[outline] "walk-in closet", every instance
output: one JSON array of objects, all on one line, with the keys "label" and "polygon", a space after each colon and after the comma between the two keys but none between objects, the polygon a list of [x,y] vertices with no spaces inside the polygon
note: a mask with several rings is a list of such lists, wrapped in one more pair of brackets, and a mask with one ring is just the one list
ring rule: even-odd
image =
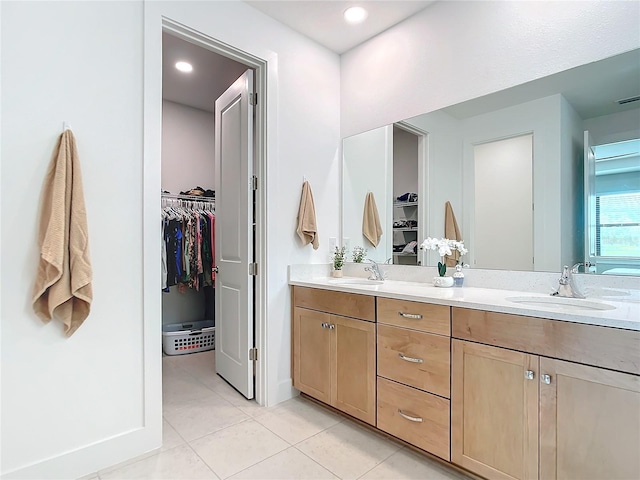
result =
[{"label": "walk-in closet", "polygon": [[[247,70],[246,66],[164,32],[163,37],[163,67],[161,207],[160,217],[162,245],[162,292],[162,317],[164,366],[177,367],[181,375],[196,378],[207,388],[224,383],[216,374],[214,349],[217,321],[215,312],[216,242],[215,236],[216,222],[214,101]],[[165,401],[172,404],[174,384],[165,385]],[[199,365],[193,372],[189,365]]]}]

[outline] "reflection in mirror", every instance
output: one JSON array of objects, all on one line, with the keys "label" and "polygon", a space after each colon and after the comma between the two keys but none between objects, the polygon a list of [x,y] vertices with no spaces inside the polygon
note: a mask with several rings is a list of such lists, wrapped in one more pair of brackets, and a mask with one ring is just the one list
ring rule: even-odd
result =
[{"label": "reflection in mirror", "polygon": [[[581,262],[594,264],[587,272],[640,275],[640,156],[636,152],[640,137],[640,57],[640,49],[579,67],[483,97],[408,119],[394,126],[388,126],[345,139],[343,151],[343,235],[353,245],[361,243],[362,203],[367,190],[380,186],[376,198],[387,239],[374,250],[368,245],[371,257],[381,261],[393,256],[393,248],[410,242],[403,231],[400,239],[393,228],[394,222],[409,220],[412,214],[403,206],[396,209],[394,203],[401,193],[415,193],[394,178],[402,175],[395,167],[394,131],[399,127],[420,132],[417,181],[418,211],[416,219],[418,244],[427,236],[444,237],[444,204],[450,201],[460,226],[462,238],[470,252],[462,260],[473,267],[517,270],[560,271],[563,266]],[[385,132],[385,141],[360,157],[359,167],[365,175],[353,176],[353,144],[363,148],[374,132]],[[434,267],[439,259],[435,252],[417,252],[417,262]],[[372,160],[383,151],[385,161]],[[592,141],[585,143],[585,130]]]}]

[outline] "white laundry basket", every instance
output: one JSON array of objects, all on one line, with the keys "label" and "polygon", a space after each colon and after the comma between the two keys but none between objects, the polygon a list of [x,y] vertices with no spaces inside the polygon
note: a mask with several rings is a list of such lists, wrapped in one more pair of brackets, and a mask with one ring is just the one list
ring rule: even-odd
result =
[{"label": "white laundry basket", "polygon": [[166,355],[178,355],[205,351],[215,349],[215,328],[213,320],[206,320],[186,323],[168,324],[163,326],[163,349]]}]

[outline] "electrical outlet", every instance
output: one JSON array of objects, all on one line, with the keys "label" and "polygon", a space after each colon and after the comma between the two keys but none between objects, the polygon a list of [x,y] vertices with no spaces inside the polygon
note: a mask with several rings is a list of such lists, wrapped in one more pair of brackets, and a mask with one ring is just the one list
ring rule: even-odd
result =
[{"label": "electrical outlet", "polygon": [[335,250],[337,245],[337,238],[335,237],[329,237],[329,251],[332,255]]},{"label": "electrical outlet", "polygon": [[342,244],[346,249],[349,253],[351,250],[350,237],[343,237],[343,241]]}]

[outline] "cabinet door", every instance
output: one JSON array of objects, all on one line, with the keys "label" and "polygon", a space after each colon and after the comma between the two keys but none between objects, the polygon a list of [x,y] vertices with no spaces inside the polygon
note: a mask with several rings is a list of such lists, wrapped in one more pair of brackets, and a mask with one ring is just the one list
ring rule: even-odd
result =
[{"label": "cabinet door", "polygon": [[376,424],[376,323],[336,316],[332,316],[333,350],[335,354],[332,393],[332,405],[341,410],[372,425]]},{"label": "cabinet door", "polygon": [[[532,480],[538,478],[538,408],[539,392],[537,379],[538,373],[538,357],[514,351],[462,341],[455,339],[452,343],[452,394],[451,398],[452,412],[452,462],[470,470],[488,479],[505,479]],[[531,372],[535,379],[527,379],[527,372]]]},{"label": "cabinet door", "polygon": [[548,375],[548,383],[540,377],[540,475],[544,480],[569,479],[594,480],[610,479],[615,480],[640,479],[640,377],[633,375],[551,359],[540,358],[540,375]]},{"label": "cabinet door", "polygon": [[328,314],[296,307],[294,311],[293,332],[293,382],[295,388],[319,400],[327,403],[331,403],[331,331],[329,327],[332,318]]}]

